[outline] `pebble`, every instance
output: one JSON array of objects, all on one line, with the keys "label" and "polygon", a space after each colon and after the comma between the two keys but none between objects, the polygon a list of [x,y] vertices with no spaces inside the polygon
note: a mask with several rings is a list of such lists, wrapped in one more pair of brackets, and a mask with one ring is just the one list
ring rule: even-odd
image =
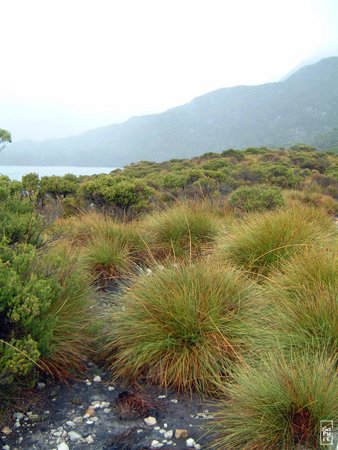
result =
[{"label": "pebble", "polygon": [[20,428],[21,426],[20,422],[17,420],[14,425],[14,428]]},{"label": "pebble", "polygon": [[57,448],[59,450],[69,450],[69,446],[64,442],[63,442],[59,444]]},{"label": "pebble", "polygon": [[169,430],[168,432],[167,430],[164,434],[164,438],[167,439],[171,439],[173,436],[173,430]]},{"label": "pebble", "polygon": [[171,399],[170,402],[174,403],[178,403],[178,400],[176,399]]},{"label": "pebble", "polygon": [[178,439],[183,438],[183,439],[188,437],[188,431],[185,429],[176,429],[175,432],[175,438]]},{"label": "pebble", "polygon": [[186,440],[186,446],[189,448],[195,448],[196,443],[195,443],[194,439],[190,438]]},{"label": "pebble", "polygon": [[2,447],[2,450],[10,450],[10,446],[8,445],[6,445]]},{"label": "pebble", "polygon": [[154,449],[161,448],[165,445],[164,444],[159,442],[160,441],[154,440],[151,443],[151,449]]},{"label": "pebble", "polygon": [[159,399],[163,399],[166,398],[166,395],[159,395],[158,397]]},{"label": "pebble", "polygon": [[110,413],[111,412],[111,408],[104,408],[103,411],[105,413]]},{"label": "pebble", "polygon": [[115,389],[115,387],[113,386],[108,386],[108,391],[114,391]]},{"label": "pebble", "polygon": [[67,421],[65,424],[70,427],[75,427],[75,423],[72,421]]},{"label": "pebble", "polygon": [[93,381],[96,382],[101,382],[102,380],[100,376],[99,375],[95,375],[97,376],[94,376]]},{"label": "pebble", "polygon": [[87,444],[92,444],[94,441],[94,439],[92,435],[88,435],[84,440],[84,442],[89,443]]},{"label": "pebble", "polygon": [[77,441],[82,439],[82,436],[76,432],[75,431],[72,431],[68,432],[69,439],[73,442],[73,441]]},{"label": "pebble", "polygon": [[195,450],[200,450],[201,449],[201,445],[199,444],[195,444],[195,448],[194,446]]},{"label": "pebble", "polygon": [[152,426],[156,425],[157,421],[155,417],[149,416],[145,418],[144,421],[148,426]]},{"label": "pebble", "polygon": [[73,421],[75,423],[82,423],[83,421],[83,417],[79,416],[77,417],[75,417]]},{"label": "pebble", "polygon": [[8,426],[4,426],[6,427],[2,428],[1,432],[7,436],[12,433],[12,431]]},{"label": "pebble", "polygon": [[38,382],[37,385],[37,389],[41,390],[45,388],[46,386],[46,384],[42,382]]},{"label": "pebble", "polygon": [[23,414],[19,412],[15,412],[13,415],[14,418],[18,420],[22,420],[20,419],[24,418],[24,414]]}]

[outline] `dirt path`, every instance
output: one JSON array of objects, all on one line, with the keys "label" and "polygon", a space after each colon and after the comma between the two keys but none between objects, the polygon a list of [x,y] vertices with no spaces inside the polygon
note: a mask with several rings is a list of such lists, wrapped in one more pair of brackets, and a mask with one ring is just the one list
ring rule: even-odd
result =
[{"label": "dirt path", "polygon": [[[212,409],[198,398],[187,399],[179,398],[175,392],[166,392],[161,388],[145,386],[139,386],[132,389],[119,385],[112,385],[109,380],[109,375],[94,365],[90,364],[86,375],[87,381],[71,381],[69,385],[52,383],[40,384],[32,391],[32,395],[41,396],[41,400],[36,403],[30,411],[15,410],[13,420],[9,425],[10,434],[0,433],[0,448],[7,450],[53,450],[81,449],[102,450],[144,450],[154,448],[172,449],[201,448],[207,448],[206,428]],[[175,435],[176,430],[187,430],[179,432],[184,436],[177,439]],[[151,417],[157,420],[152,426],[145,423],[147,416],[149,422],[155,422]]]}]

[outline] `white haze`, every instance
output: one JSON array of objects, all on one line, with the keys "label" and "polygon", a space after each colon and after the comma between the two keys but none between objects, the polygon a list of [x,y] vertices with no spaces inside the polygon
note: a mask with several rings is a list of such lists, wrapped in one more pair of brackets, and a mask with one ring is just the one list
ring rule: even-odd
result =
[{"label": "white haze", "polygon": [[1,21],[0,30],[1,56],[0,85],[0,128],[10,129],[14,139],[45,139],[71,135],[93,128],[125,120],[131,116],[158,112],[189,101],[193,98],[215,89],[241,84],[257,84],[278,80],[304,61],[313,62],[323,56],[338,55],[338,2],[333,0],[121,0],[0,0]]}]

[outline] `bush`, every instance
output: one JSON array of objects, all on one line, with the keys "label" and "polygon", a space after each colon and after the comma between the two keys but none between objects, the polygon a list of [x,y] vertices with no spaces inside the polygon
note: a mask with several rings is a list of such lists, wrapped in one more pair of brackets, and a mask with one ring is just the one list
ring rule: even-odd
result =
[{"label": "bush", "polygon": [[141,275],[130,288],[125,291],[121,299],[122,308],[112,313],[108,342],[108,359],[115,378],[137,379],[142,376],[148,381],[175,388],[180,391],[197,391],[201,393],[219,395],[229,368],[234,361],[242,359],[242,352],[250,348],[256,327],[256,318],[259,314],[259,294],[255,287],[233,269],[216,267],[199,263],[190,267],[183,265],[155,269],[153,273]]},{"label": "bush", "polygon": [[312,249],[293,258],[281,268],[282,272],[273,276],[269,288],[269,296],[271,312],[269,323],[272,331],[272,338],[287,349],[301,348],[314,346],[322,351],[327,350],[330,354],[335,355],[338,347],[338,253],[325,250],[320,251]]},{"label": "bush", "polygon": [[156,256],[160,258],[172,257],[187,258],[200,255],[203,249],[214,240],[219,233],[220,227],[219,222],[216,217],[203,207],[203,204],[185,204],[177,204],[163,212],[158,212],[145,218],[143,225],[149,246]]},{"label": "bush", "polygon": [[291,360],[287,360],[282,353],[267,355],[257,367],[240,366],[234,373],[234,382],[227,387],[226,392],[228,400],[223,403],[211,428],[216,437],[213,448],[221,449],[244,450],[258,449],[262,450],[275,449],[285,450],[294,449],[319,449],[320,419],[335,419],[338,413],[337,402],[338,382],[336,374],[334,361],[325,357],[326,355],[305,353],[301,355],[293,356]]},{"label": "bush", "polygon": [[0,294],[0,382],[7,384],[13,382],[16,378],[28,375],[35,367],[62,378],[74,371],[83,369],[86,357],[83,351],[88,345],[89,339],[87,334],[89,323],[89,288],[86,279],[77,269],[74,258],[67,249],[57,250],[43,254],[30,245],[22,244],[12,248],[2,242],[0,249],[0,278],[2,287]]},{"label": "bush", "polygon": [[275,187],[270,187],[265,185],[250,186],[244,186],[239,188],[229,196],[228,200],[229,206],[242,211],[247,212],[269,210],[275,209],[284,205],[284,202],[281,190]]},{"label": "bush", "polygon": [[304,250],[308,247],[314,247],[318,248],[337,245],[337,230],[332,219],[322,211],[307,207],[301,207],[285,210],[274,211],[261,214],[257,214],[247,217],[241,222],[233,225],[228,235],[226,235],[219,239],[216,251],[216,257],[222,261],[229,261],[253,274],[265,276],[272,270],[278,268],[283,261]]}]

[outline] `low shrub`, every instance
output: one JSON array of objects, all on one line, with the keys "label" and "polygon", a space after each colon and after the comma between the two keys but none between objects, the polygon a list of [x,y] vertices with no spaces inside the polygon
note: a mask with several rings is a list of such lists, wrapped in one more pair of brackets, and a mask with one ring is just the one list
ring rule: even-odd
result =
[{"label": "low shrub", "polygon": [[1,283],[0,302],[0,383],[8,384],[27,375],[37,368],[62,378],[70,375],[73,371],[83,369],[86,356],[84,351],[88,346],[90,339],[87,333],[90,322],[89,305],[90,288],[87,281],[77,267],[75,258],[66,248],[53,250],[47,253],[37,252],[36,248],[27,244],[20,244],[15,247],[10,247],[3,242],[0,248],[0,279]]},{"label": "low shrub", "polygon": [[338,413],[337,401],[338,383],[334,361],[321,354],[306,353],[299,355],[294,355],[290,360],[286,359],[282,353],[270,354],[265,357],[257,367],[240,366],[234,373],[234,381],[227,387],[226,392],[228,399],[222,403],[216,419],[211,425],[212,432],[217,436],[212,448],[220,449],[245,450],[257,449],[262,450],[278,449],[282,450],[301,449],[318,449],[320,436],[320,420],[327,419],[332,420],[336,418]]},{"label": "low shrub", "polygon": [[296,348],[313,347],[328,351],[331,355],[335,355],[338,347],[338,253],[325,250],[308,250],[293,258],[286,264],[281,267],[281,272],[271,277],[269,285],[269,302],[271,307],[270,324],[272,332],[272,338],[285,348],[292,350]]},{"label": "low shrub", "polygon": [[272,270],[278,268],[283,261],[298,253],[303,251],[308,247],[323,248],[337,246],[337,229],[332,219],[323,211],[308,207],[299,207],[248,216],[240,222],[234,224],[229,233],[221,237],[216,248],[216,258],[222,261],[228,261],[255,275],[260,275],[264,277]]},{"label": "low shrub", "polygon": [[242,359],[242,353],[250,347],[253,341],[259,312],[260,295],[255,287],[233,269],[221,267],[214,267],[200,263],[190,266],[178,265],[155,269],[151,274],[143,274],[125,291],[121,299],[122,308],[113,312],[111,316],[107,350],[110,367],[115,378],[137,379],[143,377],[150,382],[158,383],[165,387],[171,387],[184,392],[197,391],[201,393],[219,395],[232,362]]},{"label": "low shrub", "polygon": [[254,186],[242,186],[228,196],[228,205],[243,212],[262,211],[275,209],[284,205],[284,201],[281,189],[265,185],[258,185]]},{"label": "low shrub", "polygon": [[157,212],[144,218],[143,227],[151,250],[159,259],[164,259],[168,257],[189,258],[200,255],[207,245],[214,241],[220,230],[220,221],[212,214],[200,204],[194,204],[182,203],[174,206],[162,212]]}]

